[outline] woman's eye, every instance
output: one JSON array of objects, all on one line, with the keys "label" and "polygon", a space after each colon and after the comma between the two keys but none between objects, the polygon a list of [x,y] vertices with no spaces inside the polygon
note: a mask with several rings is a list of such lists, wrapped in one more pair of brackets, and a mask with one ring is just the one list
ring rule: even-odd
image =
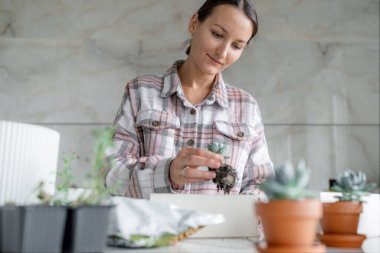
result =
[{"label": "woman's eye", "polygon": [[232,45],[233,49],[237,50],[241,50],[241,46],[237,45],[238,44],[234,44]]},{"label": "woman's eye", "polygon": [[217,38],[221,38],[224,37],[220,34],[213,31],[212,30],[212,35]]}]

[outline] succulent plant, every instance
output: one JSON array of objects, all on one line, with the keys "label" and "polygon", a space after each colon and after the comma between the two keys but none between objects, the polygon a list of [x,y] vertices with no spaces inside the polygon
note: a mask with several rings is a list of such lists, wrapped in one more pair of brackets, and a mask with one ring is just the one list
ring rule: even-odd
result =
[{"label": "succulent plant", "polygon": [[300,160],[294,169],[292,163],[288,162],[281,165],[275,168],[275,176],[266,180],[263,184],[259,185],[259,188],[263,190],[267,194],[270,199],[282,199],[299,200],[307,198],[315,198],[316,194],[312,191],[306,189],[310,179],[310,174],[311,172],[309,168],[307,168],[304,161]]},{"label": "succulent plant", "polygon": [[[237,177],[237,173],[235,169],[231,166],[227,164],[222,164],[219,168],[215,169],[213,168],[209,168],[210,171],[214,171],[216,173],[216,177],[213,180],[214,184],[215,182],[217,186],[217,191],[222,190],[224,191],[224,194],[229,194],[231,189],[235,186],[236,181]],[[225,160],[226,159],[230,157],[225,155],[226,149],[226,148],[223,144],[219,143],[213,143],[208,145],[208,150],[213,152],[216,153],[223,155]]]},{"label": "succulent plant", "polygon": [[367,183],[366,174],[361,171],[357,171],[347,170],[338,175],[337,180],[331,188],[331,190],[337,192],[341,192],[343,196],[336,196],[340,201],[354,201],[363,202],[362,197],[368,195],[371,190],[375,189],[377,185],[374,183]]},{"label": "succulent plant", "polygon": [[226,148],[223,144],[219,143],[212,143],[208,145],[208,150],[213,152],[216,153],[220,154],[225,158],[223,159],[228,159],[229,157],[225,155],[226,149]]}]

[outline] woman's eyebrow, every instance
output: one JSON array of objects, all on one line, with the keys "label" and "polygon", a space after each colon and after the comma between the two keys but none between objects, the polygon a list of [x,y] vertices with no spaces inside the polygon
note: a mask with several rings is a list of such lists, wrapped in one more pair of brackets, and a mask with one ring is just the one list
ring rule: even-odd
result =
[{"label": "woman's eyebrow", "polygon": [[[227,33],[228,35],[228,31],[222,26],[218,24],[213,24],[223,30],[223,32]],[[239,39],[236,41],[243,43],[247,43],[247,42],[241,39]]]}]

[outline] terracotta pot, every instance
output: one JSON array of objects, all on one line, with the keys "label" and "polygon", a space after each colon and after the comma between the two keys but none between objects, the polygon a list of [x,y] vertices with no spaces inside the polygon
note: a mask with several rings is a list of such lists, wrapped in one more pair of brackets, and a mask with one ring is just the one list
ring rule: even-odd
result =
[{"label": "terracotta pot", "polygon": [[366,237],[365,235],[353,234],[319,234],[318,237],[320,241],[326,245],[331,247],[348,248],[360,248]]},{"label": "terracotta pot", "polygon": [[356,234],[358,226],[359,217],[363,209],[362,207],[362,203],[358,202],[342,201],[331,203],[323,203],[323,217],[321,221],[322,228],[325,234]]},{"label": "terracotta pot", "polygon": [[267,203],[256,203],[256,213],[261,219],[266,239],[268,246],[283,246],[306,247],[314,244],[315,237],[316,237],[318,222],[322,215],[322,204],[317,200],[303,200],[299,201],[287,200],[273,200]]}]

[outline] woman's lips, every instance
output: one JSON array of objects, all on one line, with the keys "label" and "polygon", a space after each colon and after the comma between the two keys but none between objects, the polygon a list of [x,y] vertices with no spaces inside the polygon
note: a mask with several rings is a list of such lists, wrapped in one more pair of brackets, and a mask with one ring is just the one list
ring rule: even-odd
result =
[{"label": "woman's lips", "polygon": [[218,64],[223,65],[222,63],[212,57],[208,54],[206,55],[216,63]]}]

